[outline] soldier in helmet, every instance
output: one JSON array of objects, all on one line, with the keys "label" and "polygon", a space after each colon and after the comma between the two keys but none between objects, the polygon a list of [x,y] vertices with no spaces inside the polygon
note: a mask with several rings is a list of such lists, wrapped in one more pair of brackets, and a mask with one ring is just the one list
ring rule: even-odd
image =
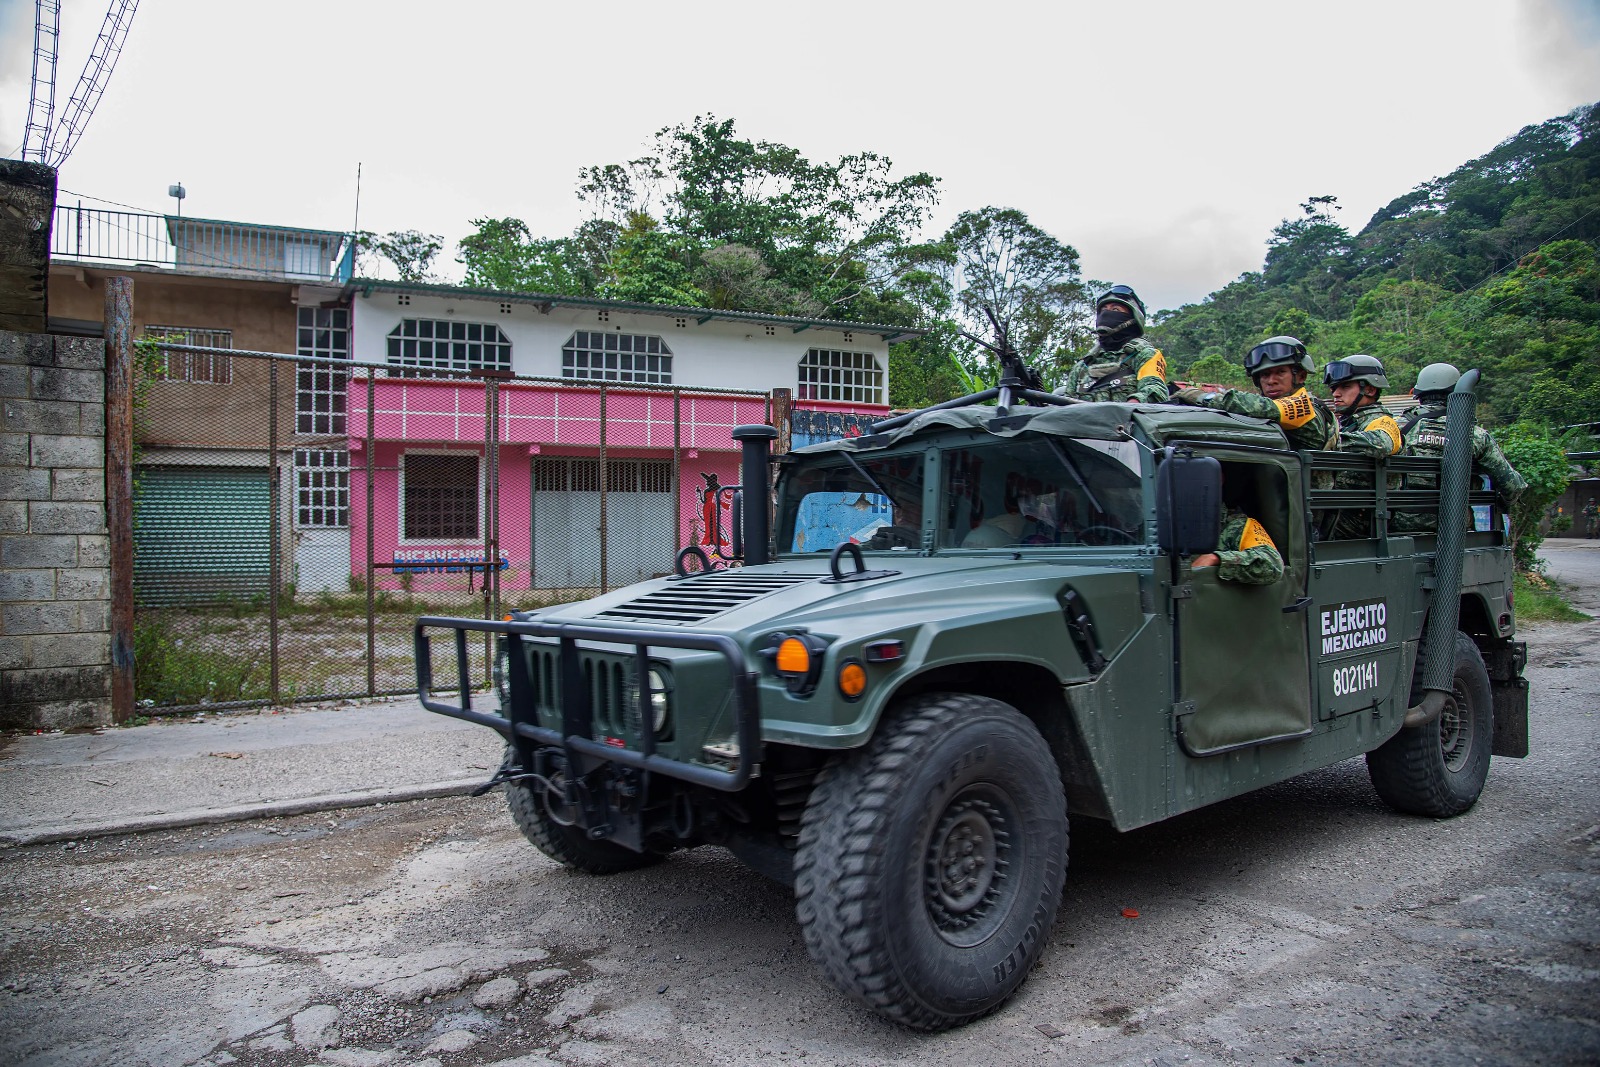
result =
[{"label": "soldier in helmet", "polygon": [[[1444,455],[1446,443],[1445,403],[1460,377],[1459,369],[1447,363],[1435,363],[1424,367],[1419,373],[1412,393],[1418,404],[1404,413],[1401,427],[1404,454],[1437,457]],[[1526,486],[1526,482],[1511,465],[1489,432],[1474,424],[1473,431],[1473,468],[1488,473],[1496,491],[1509,501]],[[1396,513],[1391,528],[1408,532],[1434,532],[1437,528],[1436,513]],[[1439,481],[1434,474],[1408,474],[1405,480],[1406,488],[1435,489]]]},{"label": "soldier in helmet", "polygon": [[1309,395],[1304,384],[1314,365],[1304,345],[1295,337],[1275,336],[1257,345],[1245,356],[1244,365],[1260,395],[1232,389],[1211,393],[1192,387],[1178,390],[1172,397],[1173,401],[1276,421],[1294,450],[1321,450],[1334,448],[1337,437],[1337,426],[1333,412],[1324,400]]},{"label": "soldier in helmet", "polygon": [[1133,289],[1125,285],[1114,285],[1098,296],[1095,303],[1097,344],[1069,371],[1057,394],[1084,400],[1120,402],[1161,403],[1167,399],[1166,366],[1162,352],[1143,337],[1146,314],[1144,305]]},{"label": "soldier in helmet", "polygon": [[[1330,388],[1334,407],[1338,414],[1338,451],[1377,457],[1387,457],[1398,453],[1403,443],[1399,426],[1378,401],[1388,382],[1381,361],[1371,355],[1357,354],[1329,362],[1324,369],[1324,383]],[[1331,539],[1371,537],[1371,511],[1347,509],[1336,513],[1329,530]],[[1335,488],[1370,488],[1371,476],[1341,472],[1335,479]]]},{"label": "soldier in helmet", "polygon": [[1587,501],[1582,510],[1585,520],[1585,538],[1594,538],[1600,535],[1600,503],[1592,495]]}]

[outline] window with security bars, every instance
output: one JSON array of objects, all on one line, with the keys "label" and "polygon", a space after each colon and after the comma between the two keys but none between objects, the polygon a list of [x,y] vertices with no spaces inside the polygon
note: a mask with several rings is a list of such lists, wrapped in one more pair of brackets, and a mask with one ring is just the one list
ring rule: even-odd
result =
[{"label": "window with security bars", "polygon": [[821,349],[809,349],[799,364],[798,398],[876,404],[884,403],[884,373],[876,357],[872,353]]},{"label": "window with security bars", "polygon": [[[218,353],[176,352],[161,350],[154,369],[157,380],[184,381],[208,384],[230,384],[232,379],[232,357]],[[143,337],[180,345],[224,349],[232,349],[232,330],[164,325],[145,325]]]},{"label": "window with security bars", "polygon": [[575,332],[562,349],[562,377],[566,378],[650,384],[672,384],[672,352],[659,336],[637,335],[580,330]]},{"label": "window with security bars", "polygon": [[[541,458],[534,461],[534,480],[536,492],[598,492],[600,488],[600,468],[598,459]],[[670,461],[642,460],[608,460],[605,467],[607,492],[671,493],[672,489],[672,466]]]},{"label": "window with security bars", "polygon": [[[340,367],[318,362],[301,362],[296,367],[296,431],[302,434],[343,434],[347,431],[346,408],[348,372]],[[297,355],[342,360],[349,360],[349,310],[345,308],[300,307],[297,314]]]},{"label": "window with security bars", "polygon": [[297,525],[301,528],[342,528],[349,526],[349,472],[348,453],[343,450],[316,450],[296,449],[295,455]]},{"label": "window with security bars", "polygon": [[408,540],[429,539],[451,540],[476,539],[479,535],[479,456],[469,454],[445,455],[409,453],[404,456],[402,475],[403,483],[403,537]]},{"label": "window with security bars", "polygon": [[475,371],[511,371],[511,343],[497,325],[449,320],[405,319],[389,333],[387,340],[387,361],[391,366],[403,368],[425,375],[429,371],[473,372]]}]

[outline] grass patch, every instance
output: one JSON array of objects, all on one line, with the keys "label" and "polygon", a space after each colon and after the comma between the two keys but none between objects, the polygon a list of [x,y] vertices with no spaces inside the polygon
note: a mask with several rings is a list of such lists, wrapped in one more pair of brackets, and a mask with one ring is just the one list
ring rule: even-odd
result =
[{"label": "grass patch", "polygon": [[1550,621],[1573,622],[1587,621],[1590,616],[1572,607],[1554,583],[1540,574],[1518,572],[1514,580],[1514,601],[1516,618],[1520,622],[1533,622]]},{"label": "grass patch", "polygon": [[135,696],[138,701],[151,701],[156,706],[187,705],[267,698],[270,689],[269,666],[265,657],[231,641],[211,642],[209,620],[199,619],[199,625],[178,630],[162,617],[148,617],[137,620],[134,628]]}]

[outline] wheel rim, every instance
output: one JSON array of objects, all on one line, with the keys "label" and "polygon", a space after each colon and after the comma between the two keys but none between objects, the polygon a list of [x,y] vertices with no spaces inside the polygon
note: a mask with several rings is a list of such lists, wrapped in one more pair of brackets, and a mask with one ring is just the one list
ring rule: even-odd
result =
[{"label": "wheel rim", "polygon": [[1464,766],[1470,758],[1473,740],[1471,718],[1466,692],[1458,681],[1453,687],[1451,697],[1446,702],[1440,717],[1440,736],[1443,759],[1446,769],[1453,772]]},{"label": "wheel rim", "polygon": [[958,946],[972,945],[988,936],[1003,921],[1016,890],[1012,873],[1016,840],[1013,831],[1017,821],[1008,797],[993,787],[976,785],[959,792],[946,807],[931,834],[925,856],[924,901],[934,928],[945,941]]}]

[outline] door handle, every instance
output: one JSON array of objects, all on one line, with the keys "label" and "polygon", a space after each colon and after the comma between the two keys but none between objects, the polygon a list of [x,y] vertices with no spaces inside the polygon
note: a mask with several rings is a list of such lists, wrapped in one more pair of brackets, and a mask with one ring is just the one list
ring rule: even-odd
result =
[{"label": "door handle", "polygon": [[1286,614],[1291,613],[1297,613],[1303,611],[1310,606],[1312,602],[1312,598],[1308,596],[1303,596],[1296,599],[1293,604],[1282,608],[1282,612]]}]

